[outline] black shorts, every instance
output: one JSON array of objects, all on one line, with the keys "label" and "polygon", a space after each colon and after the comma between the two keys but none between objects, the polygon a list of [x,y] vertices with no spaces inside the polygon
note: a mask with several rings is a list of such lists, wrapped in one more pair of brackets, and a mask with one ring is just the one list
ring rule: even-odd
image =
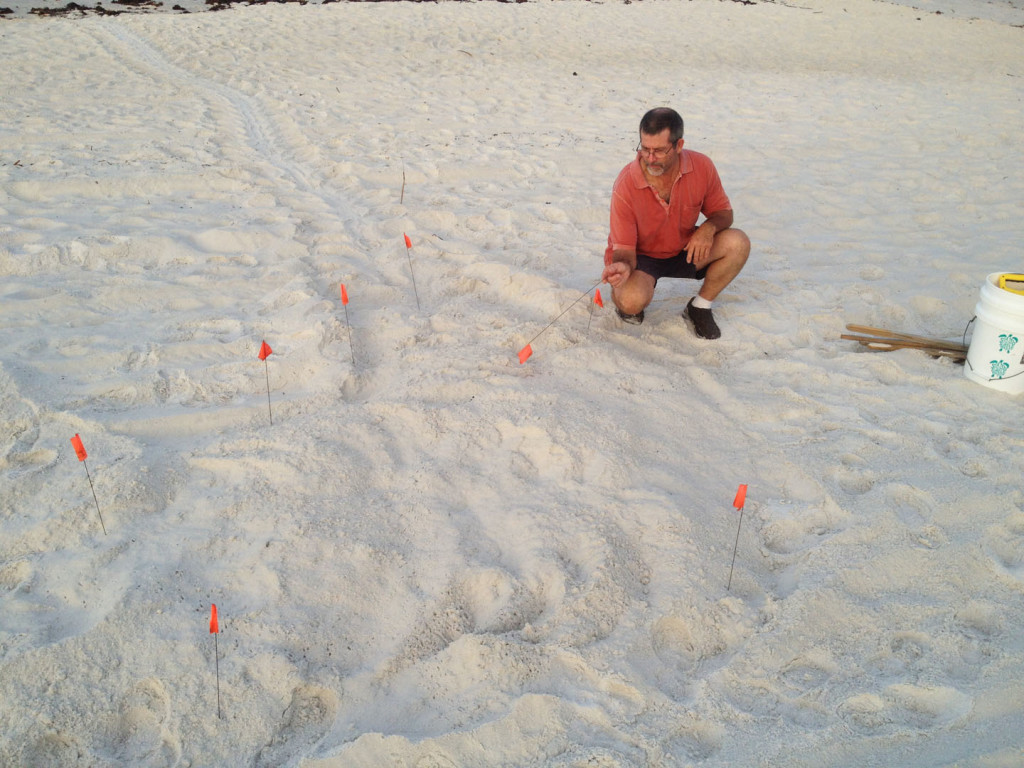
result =
[{"label": "black shorts", "polygon": [[703,280],[707,270],[706,266],[698,270],[692,263],[687,262],[687,253],[685,249],[675,256],[668,258],[652,258],[642,254],[637,254],[637,261],[636,270],[647,273],[653,277],[656,283],[661,278],[677,278]]}]

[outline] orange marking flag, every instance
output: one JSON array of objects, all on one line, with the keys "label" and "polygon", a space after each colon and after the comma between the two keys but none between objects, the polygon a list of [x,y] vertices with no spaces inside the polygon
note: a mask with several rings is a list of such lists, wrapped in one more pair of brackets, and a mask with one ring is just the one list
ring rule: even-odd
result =
[{"label": "orange marking flag", "polygon": [[404,238],[407,249],[411,249],[411,245],[412,245],[411,241],[408,235],[404,233]]},{"label": "orange marking flag", "polygon": [[524,364],[528,358],[532,355],[533,351],[531,345],[528,344],[523,348],[519,352],[518,356],[520,364]]},{"label": "orange marking flag", "polygon": [[88,455],[79,434],[76,433],[73,438],[70,439],[77,456],[80,461],[85,461]]},{"label": "orange marking flag", "polygon": [[598,288],[595,293],[594,302],[597,306],[603,308],[604,306],[603,300],[602,298],[600,289]]},{"label": "orange marking flag", "polygon": [[341,300],[344,305],[347,305],[349,302],[349,300],[345,284],[343,282],[340,286],[340,290]]},{"label": "orange marking flag", "polygon": [[261,346],[259,353],[259,359],[264,362],[272,353],[273,351],[269,345],[263,340]]},{"label": "orange marking flag", "polygon": [[738,509],[743,509],[747,491],[747,484],[740,484],[733,502],[734,507]]},{"label": "orange marking flag", "polygon": [[210,632],[211,634],[215,634],[219,633],[219,626],[218,621],[217,608],[215,604],[211,604]]}]

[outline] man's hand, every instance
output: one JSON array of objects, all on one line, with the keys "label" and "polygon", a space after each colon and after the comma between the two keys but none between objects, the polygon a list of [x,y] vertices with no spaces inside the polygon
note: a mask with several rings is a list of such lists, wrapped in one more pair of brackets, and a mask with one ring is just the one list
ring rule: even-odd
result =
[{"label": "man's hand", "polygon": [[717,230],[713,223],[706,221],[696,229],[686,245],[687,261],[699,269],[705,266],[711,259],[711,252]]},{"label": "man's hand", "polygon": [[626,281],[633,271],[629,264],[621,261],[616,261],[606,266],[602,274],[602,282],[609,284],[613,287],[617,287]]},{"label": "man's hand", "polygon": [[711,254],[716,234],[731,227],[733,223],[733,213],[731,209],[727,209],[709,214],[704,222],[695,231],[686,245],[687,261],[694,264],[697,269],[701,269],[712,261]]}]

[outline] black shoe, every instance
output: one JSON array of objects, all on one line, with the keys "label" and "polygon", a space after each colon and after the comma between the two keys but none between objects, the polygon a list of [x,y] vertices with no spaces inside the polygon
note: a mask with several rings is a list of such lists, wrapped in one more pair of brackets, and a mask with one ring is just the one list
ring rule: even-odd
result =
[{"label": "black shoe", "polygon": [[687,305],[684,313],[692,322],[697,336],[706,339],[716,339],[721,336],[721,332],[715,321],[711,308],[698,308],[693,305],[693,298]]},{"label": "black shoe", "polygon": [[626,323],[637,325],[642,324],[644,320],[644,311],[642,310],[637,314],[626,314],[616,307],[616,311],[620,319]]}]

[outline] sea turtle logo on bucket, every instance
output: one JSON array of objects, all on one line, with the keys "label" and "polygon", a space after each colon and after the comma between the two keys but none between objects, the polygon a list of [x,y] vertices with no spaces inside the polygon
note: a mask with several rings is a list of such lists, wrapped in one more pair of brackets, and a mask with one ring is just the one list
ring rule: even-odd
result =
[{"label": "sea turtle logo on bucket", "polygon": [[1002,379],[1009,368],[1009,363],[1001,360],[992,360],[990,362],[993,379]]},{"label": "sea turtle logo on bucket", "polygon": [[999,337],[999,351],[1008,353],[1011,352],[1019,340],[1018,337],[1011,334],[1001,334]]}]

